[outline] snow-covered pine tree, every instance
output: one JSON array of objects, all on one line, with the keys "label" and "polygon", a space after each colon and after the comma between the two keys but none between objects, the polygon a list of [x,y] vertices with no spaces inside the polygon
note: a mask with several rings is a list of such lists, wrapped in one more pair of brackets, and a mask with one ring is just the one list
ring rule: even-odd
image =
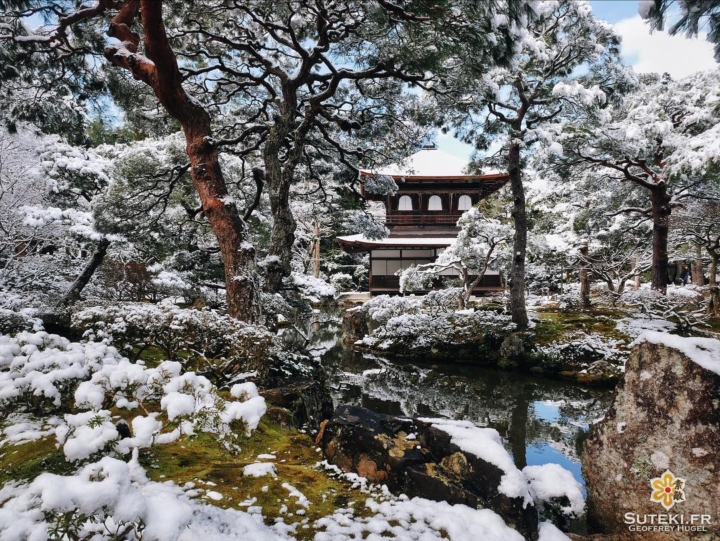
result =
[{"label": "snow-covered pine tree", "polygon": [[458,58],[457,71],[452,83],[455,92],[446,93],[441,103],[445,108],[445,125],[456,130],[461,137],[483,151],[500,148],[490,155],[478,154],[477,165],[501,167],[509,172],[513,201],[513,217],[515,230],[510,288],[512,320],[521,328],[527,327],[528,321],[525,303],[525,275],[528,221],[523,180],[524,153],[540,144],[557,153],[562,153],[562,146],[555,140],[565,127],[564,119],[572,116],[575,109],[581,106],[601,107],[609,96],[624,91],[634,79],[620,61],[618,37],[607,23],[595,19],[589,2],[565,1],[558,2],[534,2],[530,5],[536,12],[519,42],[516,56],[511,66],[485,72],[476,65],[471,57]]}]

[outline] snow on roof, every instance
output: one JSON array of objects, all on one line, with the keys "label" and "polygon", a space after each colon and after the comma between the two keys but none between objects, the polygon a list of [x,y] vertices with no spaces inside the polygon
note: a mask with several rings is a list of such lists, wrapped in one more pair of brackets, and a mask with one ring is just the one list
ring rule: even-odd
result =
[{"label": "snow on roof", "polygon": [[[457,157],[441,150],[430,148],[425,148],[409,157],[404,161],[398,164],[393,164],[373,170],[367,170],[362,172],[373,174],[397,176],[447,176],[452,177],[469,175],[467,170],[469,164],[468,160]],[[495,174],[502,173],[501,171],[486,172],[486,174]]]},{"label": "snow on roof", "polygon": [[347,244],[353,244],[359,246],[372,247],[407,246],[448,247],[455,241],[455,237],[390,237],[380,240],[369,239],[362,234],[357,234],[353,235],[336,237],[339,242]]}]

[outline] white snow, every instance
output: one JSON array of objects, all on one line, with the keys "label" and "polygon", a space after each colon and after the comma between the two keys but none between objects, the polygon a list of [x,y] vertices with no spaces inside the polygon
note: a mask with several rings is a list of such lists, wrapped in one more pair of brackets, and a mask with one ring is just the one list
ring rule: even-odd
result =
[{"label": "white snow", "polygon": [[335,541],[351,539],[370,539],[375,540],[386,539],[434,541],[448,540],[459,541],[523,541],[523,536],[506,525],[500,516],[488,509],[473,509],[464,505],[451,505],[445,502],[435,502],[420,498],[392,500],[378,503],[370,497],[364,504],[374,513],[371,517],[354,517],[352,509],[339,509],[332,515],[322,518],[315,523],[315,527],[322,527],[326,531],[315,534],[315,541]]},{"label": "white snow", "polygon": [[262,477],[268,475],[272,475],[273,477],[277,477],[277,471],[275,466],[273,463],[265,462],[260,462],[256,463],[250,464],[243,468],[243,475],[251,477]]},{"label": "white snow", "polygon": [[305,495],[300,492],[297,488],[286,482],[282,484],[282,487],[288,490],[290,496],[296,498],[296,504],[305,508],[309,508],[310,502]]},{"label": "white snow", "polygon": [[452,443],[456,445],[462,450],[472,454],[498,467],[504,472],[498,491],[512,498],[518,497],[524,499],[524,505],[532,503],[533,499],[529,491],[527,482],[523,474],[515,465],[511,456],[504,448],[501,437],[495,429],[478,427],[468,421],[458,421],[443,419],[437,419],[421,418],[421,420],[430,423],[434,427],[450,435]]},{"label": "white snow", "polygon": [[526,466],[522,471],[530,485],[530,491],[535,501],[541,504],[548,502],[553,498],[567,497],[569,501],[569,506],[560,508],[564,514],[580,516],[584,513],[585,503],[582,493],[582,485],[573,477],[572,473],[558,464],[549,463],[544,465],[532,466]]},{"label": "white snow", "polygon": [[571,541],[570,538],[560,531],[556,526],[549,522],[541,522],[539,525],[539,537],[538,541]]},{"label": "white snow", "polygon": [[708,370],[720,375],[720,341],[712,338],[683,337],[675,335],[654,331],[645,331],[630,345],[633,346],[646,342],[662,345],[678,350],[695,363]]}]

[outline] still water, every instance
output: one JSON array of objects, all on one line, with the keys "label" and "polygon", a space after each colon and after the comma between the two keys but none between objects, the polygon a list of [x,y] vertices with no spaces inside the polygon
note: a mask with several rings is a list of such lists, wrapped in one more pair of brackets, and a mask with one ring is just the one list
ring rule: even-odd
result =
[{"label": "still water", "polygon": [[557,463],[569,470],[584,487],[580,461],[582,442],[591,423],[601,418],[610,406],[612,391],[582,387],[573,383],[516,372],[504,371],[477,365],[455,363],[442,365],[419,362],[394,361],[373,355],[359,353],[343,346],[340,320],[337,316],[323,315],[306,330],[310,349],[327,370],[335,405],[348,404],[359,405],[381,413],[402,416],[442,417],[459,420],[470,420],[478,426],[495,428],[520,469],[527,465]]}]

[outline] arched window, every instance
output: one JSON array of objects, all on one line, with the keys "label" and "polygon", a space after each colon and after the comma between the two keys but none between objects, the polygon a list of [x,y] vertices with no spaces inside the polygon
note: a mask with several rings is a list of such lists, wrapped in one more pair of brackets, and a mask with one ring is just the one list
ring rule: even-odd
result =
[{"label": "arched window", "polygon": [[403,211],[409,211],[413,210],[412,200],[410,196],[406,195],[400,196],[398,210]]},{"label": "arched window", "polygon": [[442,201],[440,197],[436,195],[434,195],[430,197],[428,204],[428,210],[431,211],[441,211],[443,210],[442,205]]},{"label": "arched window", "polygon": [[470,209],[472,205],[472,201],[470,196],[466,195],[463,195],[459,197],[458,202],[458,210],[461,211],[466,211]]}]

